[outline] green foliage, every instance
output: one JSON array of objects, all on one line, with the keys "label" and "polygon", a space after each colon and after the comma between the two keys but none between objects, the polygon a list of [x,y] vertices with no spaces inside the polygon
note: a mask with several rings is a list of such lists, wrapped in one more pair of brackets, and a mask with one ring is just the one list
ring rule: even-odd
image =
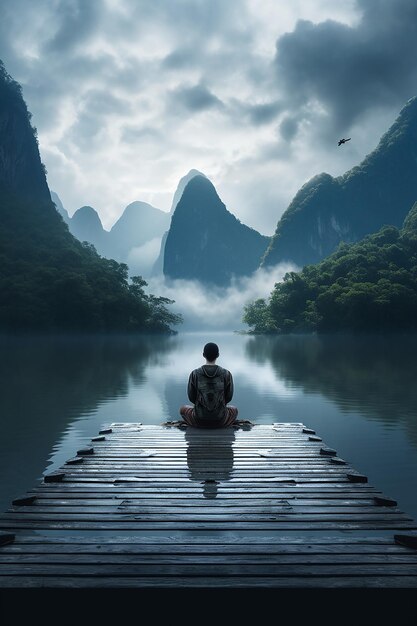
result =
[{"label": "green foliage", "polygon": [[264,333],[269,333],[277,331],[277,327],[272,317],[269,307],[264,299],[259,299],[251,303],[250,303],[244,307],[244,312],[243,321],[250,326],[253,326],[257,332]]},{"label": "green foliage", "polygon": [[344,331],[365,332],[404,331],[417,330],[417,202],[406,217],[402,230],[389,225],[355,244],[341,244],[335,253],[316,265],[306,265],[300,273],[291,272],[286,274],[282,282],[276,284],[268,301],[258,300],[245,307],[243,321],[251,327],[254,332],[337,332]]},{"label": "green foliage", "polygon": [[0,205],[0,331],[85,331],[94,332],[123,331],[172,333],[171,326],[181,323],[181,316],[171,313],[167,308],[173,301],[145,293],[146,282],[140,277],[135,277],[129,282],[127,265],[100,257],[92,244],[81,243],[72,236],[58,213],[38,202],[31,203],[3,194]]}]

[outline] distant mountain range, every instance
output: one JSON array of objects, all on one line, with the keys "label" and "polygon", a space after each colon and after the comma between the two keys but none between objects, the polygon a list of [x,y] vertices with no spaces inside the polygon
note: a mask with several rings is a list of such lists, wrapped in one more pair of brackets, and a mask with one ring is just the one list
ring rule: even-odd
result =
[{"label": "distant mountain range", "polygon": [[[81,241],[87,241],[93,244],[100,255],[129,264],[130,275],[139,274],[144,276],[157,275],[162,275],[164,258],[165,245],[171,218],[187,184],[195,175],[205,176],[196,169],[192,169],[185,176],[181,178],[174,194],[170,212],[163,211],[145,202],[135,201],[128,205],[110,231],[104,229],[98,213],[94,208],[87,206],[78,208],[71,218],[56,192],[50,192],[53,202],[74,236]],[[140,247],[155,243],[150,250],[146,262],[144,256],[140,254]],[[153,258],[152,249],[156,250]]]},{"label": "distant mountain range", "polygon": [[134,251],[151,241],[157,239],[157,249],[160,240],[169,225],[170,217],[168,213],[154,207],[148,203],[136,201],[127,206],[120,217],[109,231],[105,230],[97,211],[92,206],[84,206],[76,210],[71,218],[64,207],[57,193],[52,191],[51,195],[57,209],[67,224],[71,233],[81,241],[86,241],[94,245],[99,254],[107,258],[112,258],[120,262],[128,263],[132,274],[150,274],[154,260],[147,264],[145,273],[142,266],[136,267],[134,260]]},{"label": "distant mountain range", "polygon": [[335,178],[325,173],[315,176],[300,189],[279,221],[263,260],[263,266],[272,266],[284,261],[291,261],[300,266],[317,262],[332,253],[341,242],[355,242],[385,225],[401,226],[405,217],[417,198],[417,96],[407,102],[393,125],[382,137],[377,148],[364,159],[362,163],[341,176]]},{"label": "distant mountain range", "polygon": [[[269,238],[246,226],[228,211],[220,199],[213,185],[202,172],[193,169],[179,181],[169,214],[143,202],[134,202],[128,205],[110,231],[104,229],[97,211],[89,206],[80,207],[70,218],[57,193],[52,194],[57,209],[67,224],[71,233],[81,241],[92,243],[101,256],[129,264],[130,275],[139,274],[146,277],[150,275],[164,275],[169,278],[195,279],[207,284],[222,285],[229,284],[233,277],[249,275],[256,270],[269,242]],[[156,256],[152,263],[145,259],[140,249],[154,242],[158,245],[148,251]]]},{"label": "distant mountain range", "polygon": [[[401,226],[405,216],[417,198],[417,97],[409,100],[390,129],[384,134],[376,148],[360,164],[337,178],[324,173],[315,176],[300,189],[279,221],[274,236],[269,238],[244,225],[226,209],[211,182],[199,170],[192,170],[181,179],[175,192],[170,213],[164,212],[143,202],[132,202],[110,231],[105,231],[96,211],[90,207],[82,207],[70,218],[56,195],[52,195],[57,208],[77,238],[93,243],[101,255],[128,263],[131,274],[164,275],[169,278],[196,279],[204,283],[219,285],[229,284],[233,277],[249,275],[260,267],[271,267],[283,262],[291,262],[299,266],[317,262],[334,252],[341,242],[356,242],[385,225]],[[149,251],[147,264],[142,249]]]}]

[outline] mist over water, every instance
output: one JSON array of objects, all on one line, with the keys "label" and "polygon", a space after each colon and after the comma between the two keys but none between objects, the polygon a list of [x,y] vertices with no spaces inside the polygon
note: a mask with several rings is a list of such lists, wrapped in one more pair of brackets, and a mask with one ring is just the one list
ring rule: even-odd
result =
[{"label": "mist over water", "polygon": [[300,422],[316,430],[326,444],[337,450],[338,454],[367,476],[371,484],[398,501],[400,507],[417,519],[417,374],[417,336],[380,337],[248,336],[209,328],[205,331],[181,333],[171,337],[124,336],[0,338],[0,427],[0,508],[6,511],[12,499],[30,490],[43,475],[59,467],[95,436],[103,425],[113,422],[141,422],[145,424],[160,424],[168,419],[178,419],[178,407],[186,401],[186,385],[190,371],[203,363],[202,348],[207,341],[217,342],[221,351],[218,363],[232,372],[236,390],[232,402],[239,407],[239,417],[261,424],[277,422]]},{"label": "mist over water", "polygon": [[183,315],[184,322],[181,326],[181,331],[208,329],[235,330],[247,329],[242,320],[244,306],[250,302],[259,298],[268,298],[276,282],[281,282],[286,272],[299,271],[298,267],[290,263],[282,263],[274,267],[266,269],[258,269],[252,276],[233,279],[230,285],[226,287],[207,286],[198,281],[182,280],[170,280],[163,277],[159,277],[146,279],[148,283],[148,291],[167,297],[176,303],[171,306],[172,310]]}]

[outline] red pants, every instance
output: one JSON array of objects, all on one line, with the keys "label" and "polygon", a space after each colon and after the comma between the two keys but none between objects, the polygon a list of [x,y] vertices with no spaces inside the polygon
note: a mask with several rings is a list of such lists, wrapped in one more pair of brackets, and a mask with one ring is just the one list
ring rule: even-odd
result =
[{"label": "red pants", "polygon": [[185,405],[180,408],[180,414],[187,425],[195,427],[210,428],[221,428],[233,425],[238,415],[238,409],[234,406],[226,406],[226,412],[224,417],[220,420],[213,421],[197,419],[195,415],[194,407],[189,405]]}]

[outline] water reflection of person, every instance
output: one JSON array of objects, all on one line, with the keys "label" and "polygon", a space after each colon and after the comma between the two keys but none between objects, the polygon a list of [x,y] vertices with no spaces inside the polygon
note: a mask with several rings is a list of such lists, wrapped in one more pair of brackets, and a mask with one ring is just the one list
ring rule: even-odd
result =
[{"label": "water reflection of person", "polygon": [[235,431],[234,427],[229,427],[222,429],[220,437],[214,430],[212,433],[206,430],[203,435],[200,429],[191,427],[187,427],[185,434],[185,439],[187,443],[187,462],[190,480],[200,481],[203,485],[203,496],[206,498],[215,498],[217,495],[219,482],[230,480],[232,474],[234,461],[233,444],[235,440]]}]

